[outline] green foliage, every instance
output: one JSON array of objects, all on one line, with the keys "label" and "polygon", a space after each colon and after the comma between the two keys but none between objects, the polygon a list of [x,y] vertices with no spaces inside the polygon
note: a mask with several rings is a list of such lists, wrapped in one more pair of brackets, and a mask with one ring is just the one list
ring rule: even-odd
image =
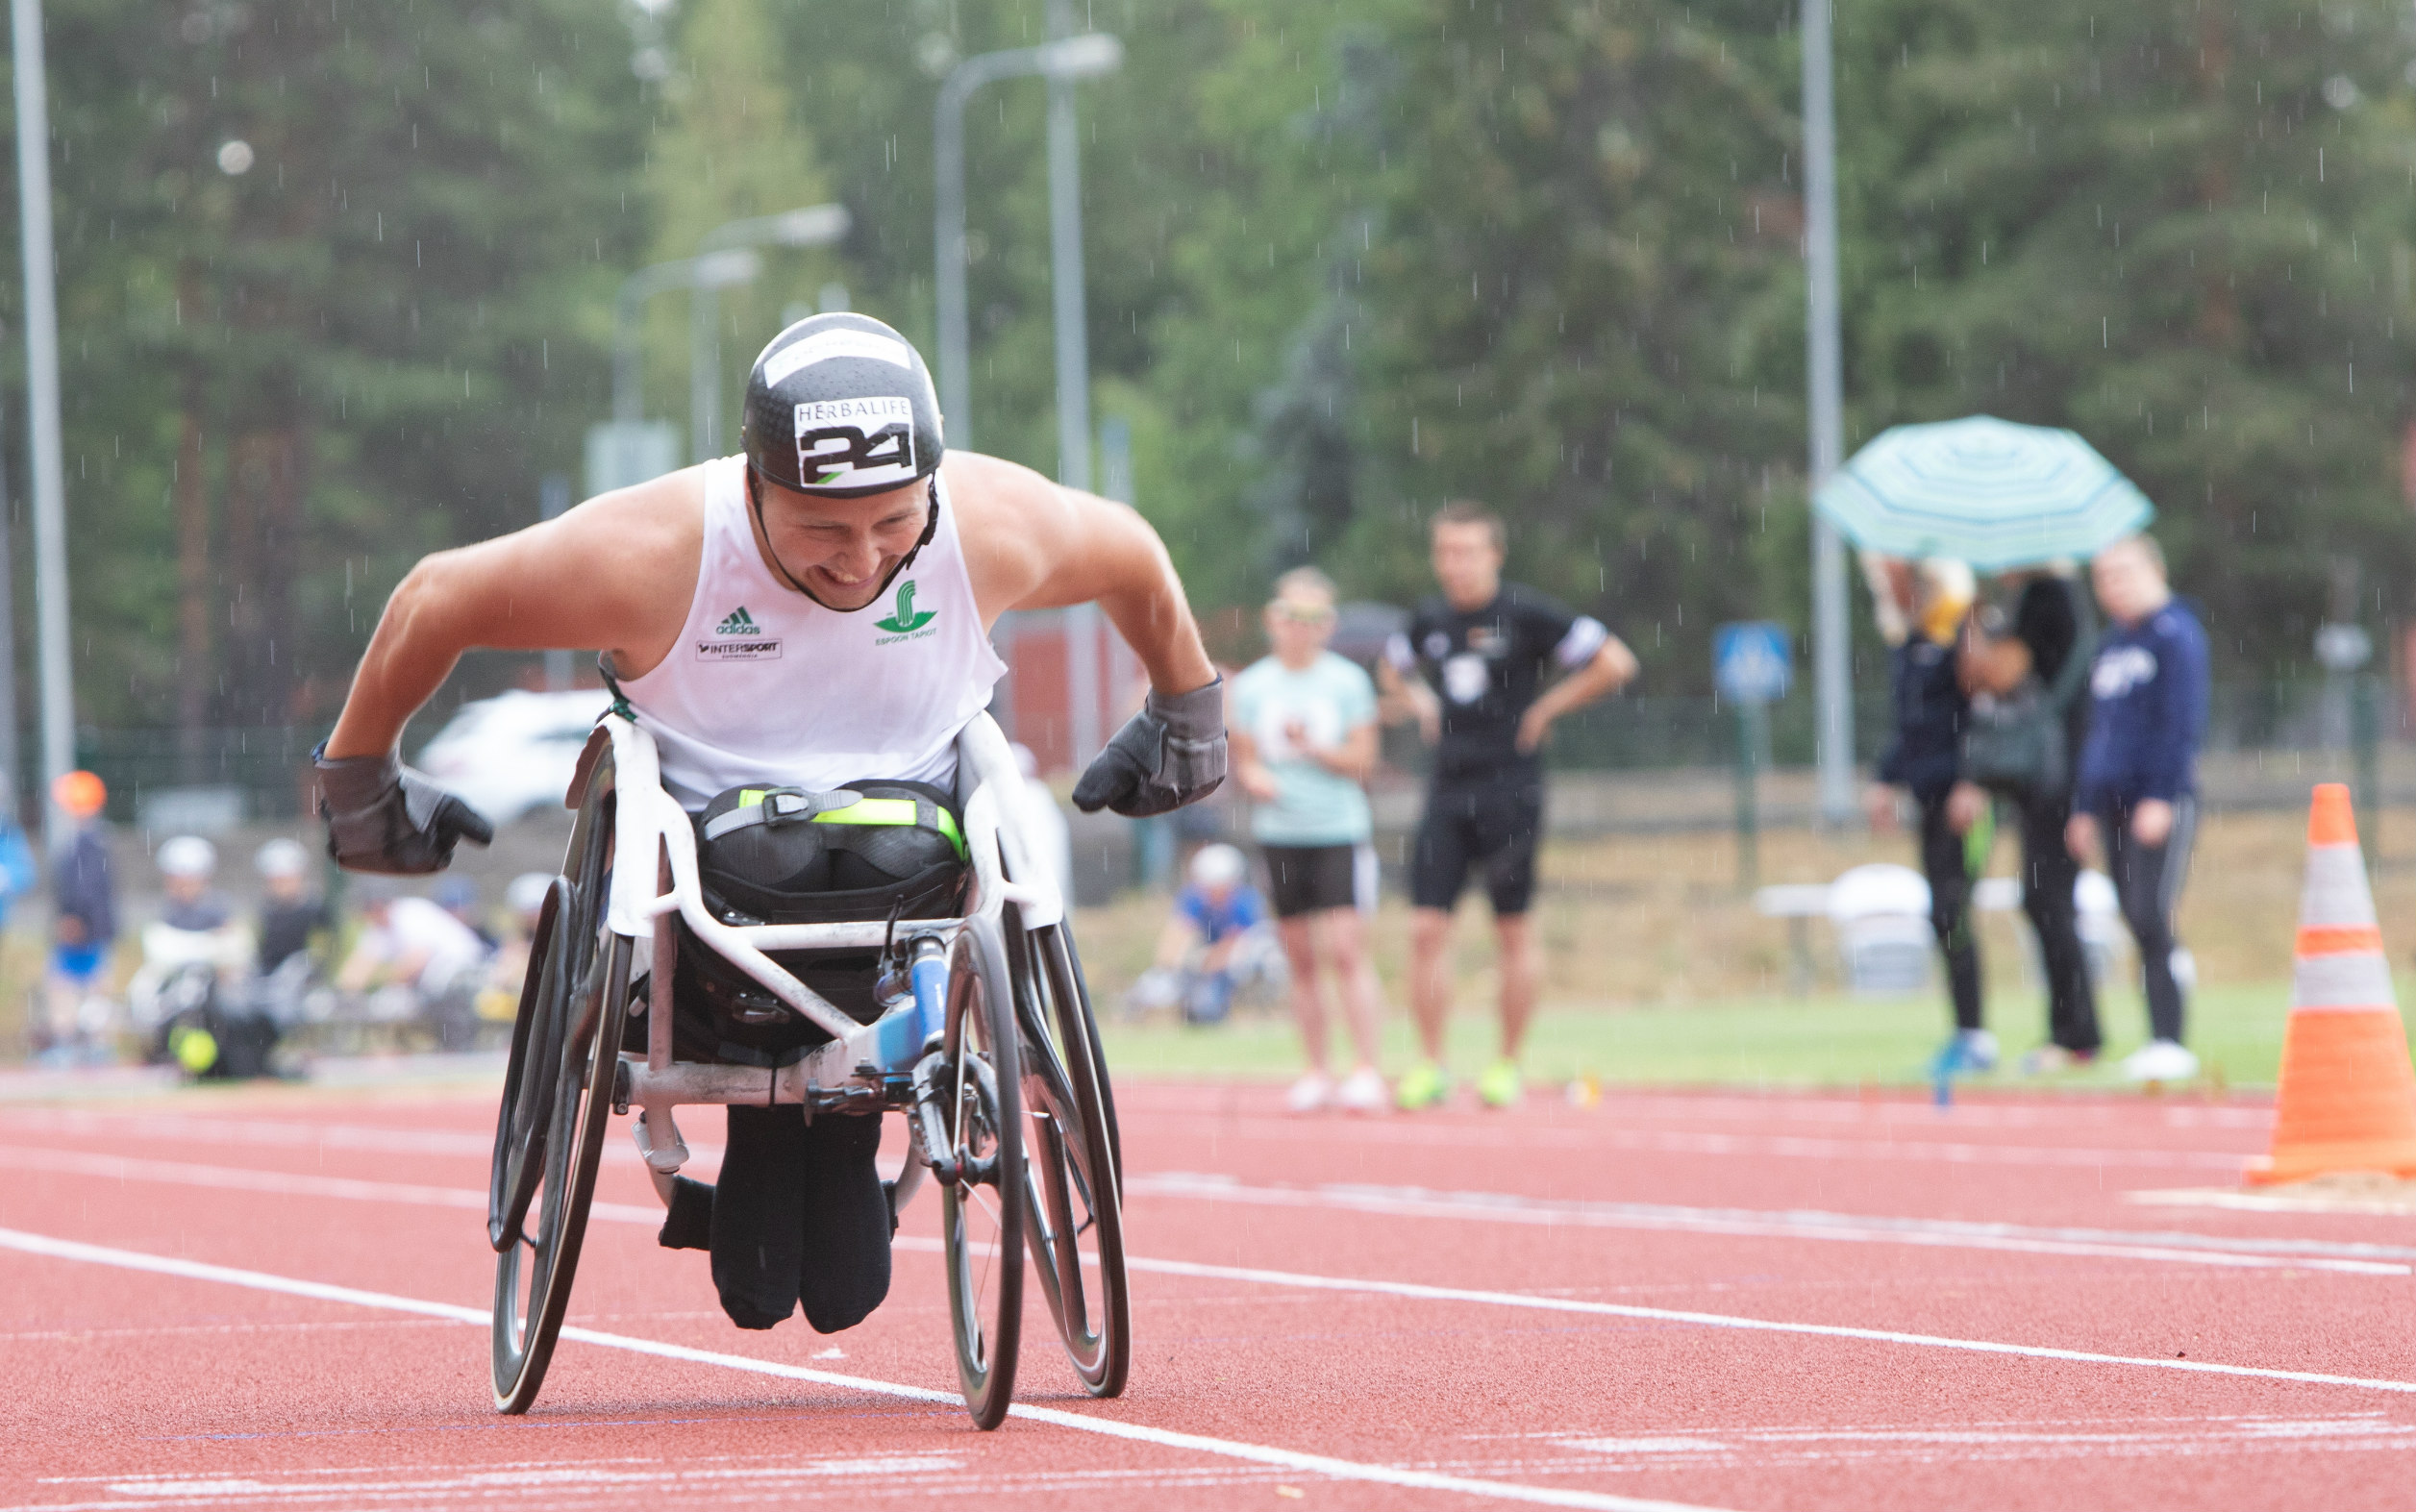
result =
[{"label": "green foliage", "polygon": [[2410,563],[2396,456],[2409,410],[2410,356],[2395,326],[2408,309],[2411,157],[2405,8],[2243,0],[2106,9],[2071,0],[2018,8],[1926,1],[1866,9],[1841,39],[1849,223],[1859,233],[1848,261],[1849,384],[1865,427],[1980,411],[2080,430],[2154,498],[2181,588],[2205,603],[2220,655],[2258,669],[2303,657],[2313,623],[2328,612],[2371,615]]},{"label": "green foliage", "polygon": [[1410,518],[1454,495],[1485,501],[1513,522],[1513,570],[1575,603],[1602,606],[1646,655],[1698,673],[1711,623],[1766,611],[1764,556],[1774,486],[1782,509],[1799,498],[1787,481],[1800,408],[1773,380],[1788,370],[1802,326],[1785,289],[1797,264],[1787,151],[1793,123],[1770,79],[1781,60],[1766,20],[1739,13],[1727,28],[1673,0],[1606,6],[1523,0],[1484,14],[1438,2],[1398,39],[1407,69],[1391,115],[1382,239],[1367,298],[1379,312],[1366,386],[1369,452],[1394,507],[1366,514],[1357,544],[1389,570],[1379,586],[1398,597],[1421,586]]},{"label": "green foliage", "polygon": [[[620,206],[642,115],[622,22],[587,0],[454,9],[274,4],[167,8],[120,0],[78,0],[50,10],[69,485],[84,717],[106,726],[188,719],[263,725],[322,716],[340,693],[384,587],[422,551],[508,530],[535,516],[537,473],[568,466],[599,397],[610,287],[645,222]],[[177,512],[192,520],[180,579]]]},{"label": "green foliage", "polygon": [[[961,58],[1045,37],[1043,0],[685,0],[652,18],[598,0],[465,6],[55,0],[49,9],[70,486],[82,717],[102,726],[324,721],[386,590],[420,553],[530,519],[540,473],[577,471],[581,432],[606,413],[612,291],[638,265],[689,255],[723,221],[835,198],[855,216],[844,247],[765,251],[764,276],[718,304],[724,443],[747,361],[787,314],[843,283],[854,305],[932,340],[932,108],[939,78]],[[1204,612],[1255,603],[1273,570],[1315,558],[1354,594],[1406,600],[1425,589],[1421,519],[1447,497],[1483,498],[1514,522],[1514,572],[1604,616],[1646,656],[1656,691],[1702,688],[1710,626],[1747,615],[1806,622],[1798,56],[1787,0],[1084,0],[1075,13],[1127,43],[1120,71],[1078,85],[1094,412],[1132,423],[1138,506],[1160,527]],[[2202,600],[2231,675],[2289,664],[2326,612],[2387,617],[2411,557],[2396,462],[2411,409],[2404,340],[2416,211],[2416,105],[2404,11],[2377,1],[2173,0],[2111,11],[2075,1],[1856,0],[1837,19],[1850,435],[1976,410],[2080,428],[2157,500],[2182,589]],[[1028,77],[986,87],[969,111],[973,407],[951,439],[1056,472],[1043,84]],[[649,311],[649,412],[688,420],[689,305],[670,294]],[[217,165],[233,139],[254,154],[242,174]]]}]

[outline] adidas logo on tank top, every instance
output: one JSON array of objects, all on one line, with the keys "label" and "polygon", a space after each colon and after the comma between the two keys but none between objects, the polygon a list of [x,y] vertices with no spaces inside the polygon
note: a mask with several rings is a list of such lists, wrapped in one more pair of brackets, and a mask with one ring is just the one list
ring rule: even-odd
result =
[{"label": "adidas logo on tank top", "polygon": [[695,642],[694,657],[701,661],[764,661],[780,659],[782,645],[780,638],[767,636],[742,605],[721,619],[709,636]]}]

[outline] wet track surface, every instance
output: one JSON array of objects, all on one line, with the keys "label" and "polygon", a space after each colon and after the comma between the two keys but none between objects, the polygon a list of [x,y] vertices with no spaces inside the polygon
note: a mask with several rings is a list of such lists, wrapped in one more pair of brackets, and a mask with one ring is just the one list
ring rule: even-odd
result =
[{"label": "wet track surface", "polygon": [[[650,1507],[959,1503],[994,1507],[1556,1504],[1763,1507],[2399,1507],[2416,1464],[2416,1354],[2408,1337],[2416,1218],[2140,1206],[2126,1192],[2226,1185],[2265,1138],[2263,1107],[2129,1099],[1926,1103],[1832,1098],[1615,1093],[1601,1106],[1355,1121],[1284,1119],[1269,1088],[1140,1083],[1123,1087],[1136,1345],[1131,1390],[1114,1402],[1083,1397],[1032,1295],[1016,1419],[978,1435],[955,1401],[933,1200],[909,1210],[889,1304],[849,1334],[739,1333],[714,1308],[704,1255],[655,1247],[656,1204],[618,1126],[565,1337],[536,1409],[520,1420],[488,1411],[484,1317],[492,1276],[482,1222],[491,1100],[481,1094],[284,1091],[0,1109],[15,1175],[0,1201],[0,1341],[13,1387],[0,1410],[0,1507]],[[708,1169],[718,1117],[698,1109],[685,1123]]]}]

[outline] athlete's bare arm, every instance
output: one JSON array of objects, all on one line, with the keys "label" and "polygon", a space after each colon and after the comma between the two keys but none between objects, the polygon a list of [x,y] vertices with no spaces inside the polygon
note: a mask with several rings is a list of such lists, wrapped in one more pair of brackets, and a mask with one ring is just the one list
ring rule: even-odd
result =
[{"label": "athlete's bare arm", "polygon": [[943,462],[974,590],[986,625],[1008,609],[1059,607],[1096,600],[1138,657],[1157,691],[1172,695],[1204,687],[1218,676],[1201,642],[1183,586],[1155,530],[1131,507],[1057,484],[1026,467],[977,454],[952,452]]},{"label": "athlete's bare arm", "polygon": [[325,752],[330,759],[382,755],[394,750],[408,718],[432,697],[464,651],[474,648],[525,650],[591,647],[609,651],[627,675],[640,675],[661,659],[677,636],[692,597],[702,539],[701,473],[692,468],[587,501],[559,518],[495,539],[431,555],[411,569],[388,600]]}]

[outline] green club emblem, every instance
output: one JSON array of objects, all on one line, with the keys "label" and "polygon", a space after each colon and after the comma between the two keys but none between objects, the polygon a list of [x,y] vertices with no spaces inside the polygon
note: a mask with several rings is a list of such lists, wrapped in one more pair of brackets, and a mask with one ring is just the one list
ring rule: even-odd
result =
[{"label": "green club emblem", "polygon": [[876,628],[893,634],[904,634],[919,629],[936,616],[936,611],[926,610],[918,612],[914,609],[915,582],[909,579],[898,588],[892,616],[875,621]]}]

